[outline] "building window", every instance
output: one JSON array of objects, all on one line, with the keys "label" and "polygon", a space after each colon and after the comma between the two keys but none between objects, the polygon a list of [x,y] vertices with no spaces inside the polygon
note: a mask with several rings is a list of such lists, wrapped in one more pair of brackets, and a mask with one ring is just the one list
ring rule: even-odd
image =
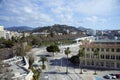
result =
[{"label": "building window", "polygon": [[109,52],[109,48],[108,49],[107,47],[106,52]]},{"label": "building window", "polygon": [[104,48],[101,48],[101,52],[104,52]]},{"label": "building window", "polygon": [[115,68],[114,67],[114,62],[111,62],[111,67]]},{"label": "building window", "polygon": [[113,49],[112,47],[111,52],[114,52],[114,48]]},{"label": "building window", "polygon": [[98,51],[101,49],[97,48]]},{"label": "building window", "polygon": [[104,59],[104,55],[101,55],[101,59]]},{"label": "building window", "polygon": [[120,59],[119,58],[119,56],[116,56],[116,60]]},{"label": "building window", "polygon": [[92,65],[94,65],[94,61],[92,61]]},{"label": "building window", "polygon": [[101,66],[104,66],[104,62],[101,62]]},{"label": "building window", "polygon": [[116,52],[120,52],[120,49],[118,48],[117,47]]},{"label": "building window", "polygon": [[87,61],[87,65],[90,65],[90,63],[91,62]]},{"label": "building window", "polygon": [[94,48],[92,48],[92,51],[94,51]]},{"label": "building window", "polygon": [[106,55],[106,59],[110,59],[110,56],[108,55]]},{"label": "building window", "polygon": [[94,58],[94,55],[92,53],[91,58]]},{"label": "building window", "polygon": [[120,60],[120,56],[116,56],[116,60]]},{"label": "building window", "polygon": [[111,55],[111,59],[115,59],[115,56],[113,55]]},{"label": "building window", "polygon": [[120,63],[117,63],[117,68],[120,68]]},{"label": "building window", "polygon": [[86,54],[86,57],[89,58],[90,58],[90,54]]},{"label": "building window", "polygon": [[88,51],[91,49],[87,48],[87,52]]},{"label": "building window", "polygon": [[108,67],[110,67],[110,63],[108,62],[106,62],[106,67],[110,68]]}]

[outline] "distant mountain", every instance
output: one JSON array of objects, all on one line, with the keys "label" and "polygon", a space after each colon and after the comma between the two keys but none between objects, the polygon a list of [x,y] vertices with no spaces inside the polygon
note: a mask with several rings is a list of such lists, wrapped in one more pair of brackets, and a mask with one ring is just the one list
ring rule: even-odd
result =
[{"label": "distant mountain", "polygon": [[11,27],[5,28],[5,30],[12,31],[19,31],[17,32],[29,31],[33,30],[33,28],[26,26],[14,26],[16,27]]}]

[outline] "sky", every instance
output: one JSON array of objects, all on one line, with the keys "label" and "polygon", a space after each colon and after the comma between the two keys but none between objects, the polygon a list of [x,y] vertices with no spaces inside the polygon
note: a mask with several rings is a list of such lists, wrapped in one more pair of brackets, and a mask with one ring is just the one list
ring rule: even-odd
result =
[{"label": "sky", "polygon": [[35,28],[35,27],[39,27],[48,26],[56,24],[68,25],[78,27],[80,26],[97,30],[112,29],[120,29],[120,0],[0,0],[0,25],[3,25],[4,27],[21,26],[29,26]]}]

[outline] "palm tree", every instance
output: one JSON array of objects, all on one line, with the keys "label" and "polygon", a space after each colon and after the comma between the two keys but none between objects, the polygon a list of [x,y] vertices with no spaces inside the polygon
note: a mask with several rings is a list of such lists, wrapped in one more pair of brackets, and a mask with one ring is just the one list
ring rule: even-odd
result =
[{"label": "palm tree", "polygon": [[48,61],[46,57],[44,57],[44,56],[40,58],[39,62],[42,61],[42,69],[45,69],[46,67],[44,63],[46,62],[44,61]]},{"label": "palm tree", "polygon": [[[79,59],[80,59],[82,58],[80,57],[84,57],[85,53],[85,51],[83,47],[82,49],[79,49],[78,53]],[[82,61],[80,60],[79,63],[79,68],[81,64],[81,66],[80,74],[82,74]]]},{"label": "palm tree", "polygon": [[68,56],[71,52],[69,48],[70,47],[67,47],[64,52],[67,57],[67,64],[66,71],[66,75],[68,72]]},{"label": "palm tree", "polygon": [[[94,58],[97,58],[99,54],[99,50],[100,49],[96,48],[94,50],[93,56],[94,54]],[[95,70],[94,73],[94,75],[98,74],[96,72],[96,68]],[[96,66],[96,61],[95,63],[95,68]]]}]

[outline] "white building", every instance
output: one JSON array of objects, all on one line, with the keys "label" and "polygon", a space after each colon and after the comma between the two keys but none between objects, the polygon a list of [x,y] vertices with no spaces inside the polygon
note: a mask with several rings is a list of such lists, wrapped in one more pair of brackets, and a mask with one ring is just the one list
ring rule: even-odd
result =
[{"label": "white building", "polygon": [[2,61],[7,64],[8,64],[8,68],[11,74],[12,74],[11,78],[13,79],[11,80],[32,80],[33,78],[33,72],[32,71],[28,69],[29,65],[27,60],[26,57],[13,57],[13,58]]},{"label": "white building", "polygon": [[4,28],[3,26],[0,26],[0,39],[2,37],[6,38]]},{"label": "white building", "polygon": [[22,37],[24,35],[26,37],[30,35],[30,33],[21,33],[14,31],[10,31],[4,30],[4,26],[0,26],[0,39],[2,37],[6,39],[11,39],[13,37],[11,36],[16,37]]}]

